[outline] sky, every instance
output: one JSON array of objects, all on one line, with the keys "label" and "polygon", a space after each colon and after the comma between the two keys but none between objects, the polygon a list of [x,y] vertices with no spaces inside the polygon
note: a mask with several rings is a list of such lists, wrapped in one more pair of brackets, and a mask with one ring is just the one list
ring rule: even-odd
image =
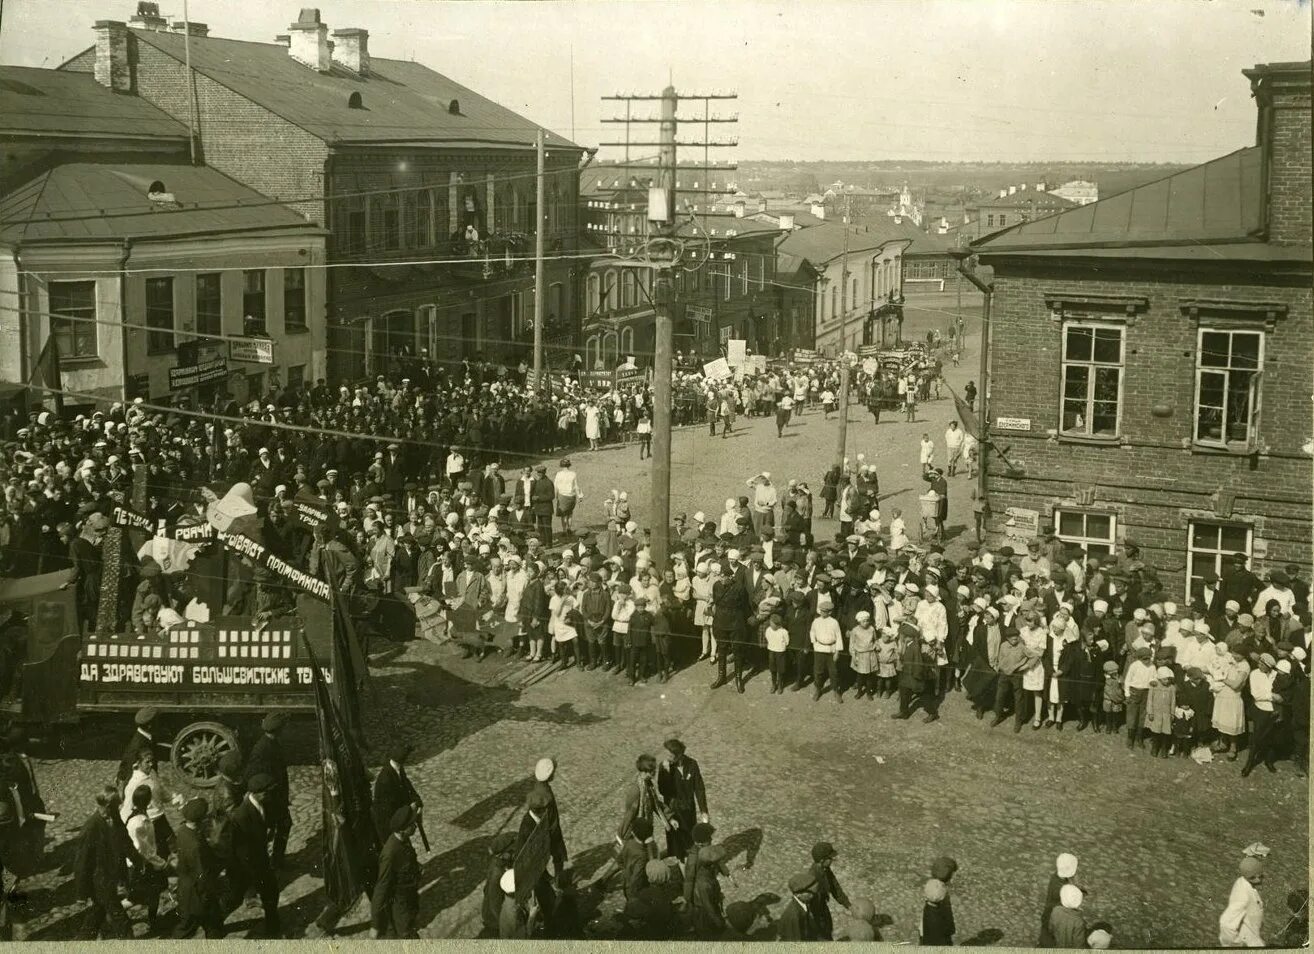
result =
[{"label": "sky", "polygon": [[[739,123],[712,127],[715,137],[738,137],[737,149],[717,151],[725,159],[1001,161],[1118,160],[1197,163],[1253,143],[1256,113],[1242,69],[1260,63],[1310,58],[1311,0],[745,0],[546,0],[539,2],[408,0],[320,0],[322,19],[332,28],[365,27],[372,55],[420,62],[586,146],[617,139],[622,128],[600,120],[623,114],[602,95],[659,91],[671,80],[680,92],[737,92],[739,100],[719,105],[721,114],[738,113]],[[92,24],[97,19],[130,19],[136,0],[4,0],[0,36],[0,63],[52,67],[93,43]],[[188,0],[188,16],[219,36],[271,42],[311,0]],[[162,14],[182,20],[184,0],[160,0]]]}]

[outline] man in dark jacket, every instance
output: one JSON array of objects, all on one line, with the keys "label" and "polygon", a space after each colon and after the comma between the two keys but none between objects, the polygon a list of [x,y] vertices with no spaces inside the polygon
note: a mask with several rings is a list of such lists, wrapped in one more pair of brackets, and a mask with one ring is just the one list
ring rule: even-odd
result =
[{"label": "man in dark jacket", "polygon": [[538,464],[530,489],[530,509],[533,514],[536,530],[545,546],[552,547],[552,521],[555,487],[551,479],[546,476],[546,467]]},{"label": "man in dark jacket", "polygon": [[194,798],[185,805],[183,811],[184,825],[177,831],[175,839],[177,883],[177,909],[179,921],[173,936],[178,939],[192,938],[198,929],[203,929],[207,940],[222,938],[225,934],[220,896],[220,860],[206,837],[210,807],[203,798]]},{"label": "man in dark jacket", "polygon": [[717,689],[728,681],[726,669],[727,654],[733,655],[735,682],[739,692],[744,692],[742,673],[743,669],[743,658],[748,648],[746,626],[749,613],[748,595],[745,591],[741,574],[735,570],[732,561],[727,560],[723,565],[723,578],[717,581],[713,590],[713,630],[718,645],[717,676],[710,688]]},{"label": "man in dark jacket", "polygon": [[789,879],[788,886],[790,897],[777,920],[778,938],[782,941],[810,941],[818,939],[816,925],[810,912],[816,888],[816,878],[812,868],[795,875]]},{"label": "man in dark jacket", "polygon": [[784,621],[789,634],[789,652],[795,668],[793,691],[799,691],[803,688],[807,676],[812,670],[811,658],[810,627],[815,615],[812,608],[808,605],[807,594],[800,590],[794,589],[787,594],[788,604]]},{"label": "man in dark jacket", "polygon": [[900,653],[900,665],[898,677],[899,691],[899,709],[891,718],[905,720],[911,717],[917,699],[924,689],[927,676],[926,663],[922,649],[920,632],[915,625],[905,622],[899,625]]},{"label": "man in dark jacket", "polygon": [[135,730],[125,749],[119,765],[116,778],[121,790],[131,776],[141,752],[145,750],[156,751],[152,727],[158,711],[153,707],[147,706],[138,710],[134,716]]},{"label": "man in dark jacket", "polygon": [[668,739],[664,746],[669,755],[658,767],[656,786],[668,809],[672,824],[667,833],[668,853],[683,861],[692,843],[692,833],[695,823],[709,821],[709,813],[704,783],[698,762],[686,754],[686,746],[678,739]]},{"label": "man in dark jacket", "polygon": [[269,861],[275,869],[282,867],[291,825],[290,800],[287,760],[281,741],[281,734],[288,717],[279,711],[265,716],[262,722],[262,736],[253,746],[246,768],[248,787],[251,778],[257,775],[266,775],[272,783],[262,802],[264,818],[270,833]]},{"label": "man in dark jacket", "polygon": [[483,930],[480,937],[487,938],[499,937],[499,920],[505,896],[501,889],[500,882],[505,872],[512,867],[514,860],[513,850],[515,846],[516,834],[512,832],[501,832],[490,842],[489,853],[490,857],[484,886],[482,912]]},{"label": "man in dark jacket", "polygon": [[[532,789],[527,799],[526,810],[522,817],[512,857],[518,856],[531,835],[540,823],[551,825],[549,814],[551,799],[545,790],[538,788]],[[533,891],[538,901],[539,910],[545,918],[550,917],[556,898],[546,866],[536,881]],[[558,871],[563,869],[566,858],[557,858],[556,839],[551,839],[553,860]]]},{"label": "man in dark jacket", "polygon": [[374,782],[371,805],[372,819],[382,844],[393,831],[392,822],[399,809],[409,806],[415,811],[417,828],[423,825],[423,801],[406,773],[405,763],[414,746],[407,742],[396,742],[389,748],[388,761],[380,770]]},{"label": "man in dark jacket", "polygon": [[390,821],[391,835],[384,844],[380,854],[377,880],[371,898],[371,936],[375,938],[417,939],[418,896],[420,873],[416,852],[410,841],[417,829],[418,813],[409,805],[404,805],[396,810]]},{"label": "man in dark jacket", "polygon": [[622,843],[620,853],[620,865],[623,876],[623,888],[626,899],[631,901],[649,883],[644,870],[648,862],[655,857],[656,849],[652,841],[653,827],[651,820],[644,818],[635,818],[631,824],[629,833]]},{"label": "man in dark jacket", "polygon": [[77,936],[81,940],[96,940],[103,931],[109,938],[132,938],[132,928],[120,902],[118,889],[126,880],[128,858],[135,853],[120,818],[121,796],[116,786],[107,785],[96,797],[97,809],[87,820],[82,829],[75,866],[75,885],[78,897],[92,901]]},{"label": "man in dark jacket", "polygon": [[839,883],[831,867],[837,852],[831,844],[822,842],[815,845],[812,850],[813,863],[810,869],[814,876],[815,882],[808,908],[815,926],[817,939],[828,941],[832,939],[833,929],[833,921],[829,906],[832,896],[845,908],[849,908],[849,900]]},{"label": "man in dark jacket", "polygon": [[231,815],[231,833],[232,857],[228,865],[229,892],[224,904],[225,916],[240,906],[249,890],[253,890],[259,895],[264,913],[264,933],[271,938],[280,936],[279,891],[269,853],[270,816],[265,803],[274,781],[266,774],[257,774],[249,777],[246,783],[247,792],[242,803]]}]

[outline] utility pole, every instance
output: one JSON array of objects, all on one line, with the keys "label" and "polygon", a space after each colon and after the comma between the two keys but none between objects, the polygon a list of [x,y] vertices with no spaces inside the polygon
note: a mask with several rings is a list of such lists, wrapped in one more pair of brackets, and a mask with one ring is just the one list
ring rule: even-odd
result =
[{"label": "utility pole", "polygon": [[850,370],[849,361],[845,358],[848,314],[849,271],[848,266],[850,206],[850,195],[845,195],[845,212],[843,220],[843,248],[840,299],[845,310],[841,316],[840,333],[841,389],[839,401],[840,414],[836,462],[842,469],[846,453],[847,427],[849,410]]},{"label": "utility pole", "polygon": [[541,128],[537,131],[536,144],[536,205],[534,311],[535,319],[533,329],[533,365],[534,387],[541,387],[543,371],[543,342],[545,290],[544,265],[546,220],[547,214],[545,198],[545,134]]},{"label": "utility pole", "polygon": [[[676,220],[677,194],[682,191],[715,192],[722,190],[700,188],[682,190],[678,181],[677,147],[701,147],[705,150],[737,146],[736,141],[678,142],[677,129],[680,121],[705,124],[737,122],[737,117],[711,117],[705,108],[702,119],[678,117],[679,100],[738,99],[736,94],[680,94],[670,85],[660,95],[638,94],[607,96],[602,99],[626,102],[626,115],[622,118],[603,118],[603,122],[626,124],[624,142],[605,142],[598,145],[625,148],[624,168],[631,168],[630,147],[657,147],[658,160],[649,196],[650,233],[644,251],[655,276],[653,301],[655,306],[653,380],[654,396],[652,453],[651,457],[652,545],[653,564],[665,567],[669,552],[670,512],[671,432],[673,326],[675,307],[675,287],[671,275],[680,262]],[[657,142],[632,142],[630,134],[630,123],[659,123]],[[660,102],[660,114],[655,117],[633,117],[631,107],[635,101]],[[698,183],[714,169],[706,158],[702,167],[686,166],[686,172],[698,174]],[[632,165],[651,174],[655,167],[645,159]],[[654,209],[651,204],[660,196],[663,206]],[[735,167],[728,165],[715,167],[728,170]]]}]

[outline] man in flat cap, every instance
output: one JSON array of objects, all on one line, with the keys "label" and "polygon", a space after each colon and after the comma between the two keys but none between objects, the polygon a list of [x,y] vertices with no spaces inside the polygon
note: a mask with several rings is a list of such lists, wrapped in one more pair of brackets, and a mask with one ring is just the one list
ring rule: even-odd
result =
[{"label": "man in flat cap", "polygon": [[[551,828],[552,822],[550,815],[551,798],[545,789],[535,787],[531,789],[526,800],[526,808],[519,827],[513,857],[517,857],[537,827],[542,824]],[[556,897],[546,865],[535,881],[533,892],[544,918],[549,918],[555,905]],[[555,838],[551,838],[551,855],[557,871],[562,871],[565,863],[564,845],[560,845],[560,852]]]},{"label": "man in flat cap", "polygon": [[279,891],[269,852],[271,828],[267,800],[274,783],[269,775],[261,773],[248,776],[246,783],[247,791],[243,802],[233,813],[231,827],[232,858],[228,866],[228,893],[223,906],[225,917],[241,905],[250,890],[259,895],[264,914],[263,933],[270,938],[281,937],[278,907]]},{"label": "man in flat cap", "polygon": [[482,915],[483,929],[479,937],[487,938],[498,937],[498,924],[505,896],[501,888],[500,882],[506,871],[511,869],[514,862],[514,851],[516,839],[516,832],[501,832],[492,839],[489,846],[489,858],[483,894]]},{"label": "man in flat cap", "polygon": [[220,879],[221,861],[208,839],[209,807],[204,798],[193,798],[183,806],[184,824],[177,830],[175,838],[177,885],[176,891],[178,922],[172,937],[179,939],[192,938],[199,928],[204,931],[207,940],[222,938],[225,934],[221,904]]},{"label": "man in flat cap", "polygon": [[817,927],[810,912],[816,889],[816,877],[811,868],[793,875],[788,882],[789,899],[777,920],[778,939],[782,941],[812,941],[818,939]]},{"label": "man in flat cap", "polygon": [[371,937],[404,939],[417,938],[418,897],[420,874],[417,856],[411,840],[417,829],[419,815],[411,805],[403,805],[395,810],[390,819],[391,834],[384,843],[379,857],[378,876],[370,899],[371,913]]},{"label": "man in flat cap", "polygon": [[282,867],[291,826],[288,763],[281,738],[288,716],[282,712],[273,712],[266,715],[261,723],[262,735],[253,746],[245,772],[249,791],[251,777],[265,774],[270,780],[269,790],[263,800],[264,815],[271,842],[269,856],[274,869]]},{"label": "man in flat cap", "polygon": [[705,786],[698,762],[686,754],[686,746],[681,740],[672,738],[664,743],[666,754],[657,771],[656,784],[662,800],[669,808],[672,826],[667,833],[668,853],[683,860],[692,844],[692,832],[696,822],[708,822],[709,816]]},{"label": "man in flat cap", "polygon": [[381,768],[374,782],[371,805],[372,819],[382,844],[393,831],[392,820],[400,808],[409,806],[415,812],[417,829],[423,825],[423,801],[406,773],[405,764],[413,749],[412,743],[398,740],[389,746],[387,763]]},{"label": "man in flat cap", "polygon": [[815,844],[812,850],[813,861],[810,870],[816,880],[808,906],[819,940],[832,940],[833,921],[830,909],[830,898],[834,898],[845,908],[849,908],[849,900],[839,883],[832,869],[832,862],[838,854],[831,843],[824,842]]},{"label": "man in flat cap", "polygon": [[126,746],[117,771],[116,779],[121,791],[131,775],[141,752],[149,751],[155,754],[155,744],[152,726],[157,716],[157,711],[154,707],[148,706],[139,709],[134,715],[135,731]]}]

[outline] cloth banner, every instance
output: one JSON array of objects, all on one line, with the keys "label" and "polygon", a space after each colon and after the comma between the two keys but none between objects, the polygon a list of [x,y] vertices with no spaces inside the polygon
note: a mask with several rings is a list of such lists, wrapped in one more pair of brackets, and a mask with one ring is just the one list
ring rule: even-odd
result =
[{"label": "cloth banner", "polygon": [[708,381],[731,377],[732,372],[730,366],[725,358],[718,358],[703,365],[703,370],[704,376]]},{"label": "cloth banner", "polygon": [[522,905],[527,904],[536,884],[547,868],[550,857],[551,844],[550,831],[551,826],[549,817],[545,814],[539,821],[521,848],[514,861],[513,868],[515,873],[516,901]]},{"label": "cloth banner", "polygon": [[958,393],[950,389],[960,422],[965,432],[974,438],[979,440],[981,436],[978,432],[977,419],[976,413],[969,409],[967,403],[960,397]]}]

